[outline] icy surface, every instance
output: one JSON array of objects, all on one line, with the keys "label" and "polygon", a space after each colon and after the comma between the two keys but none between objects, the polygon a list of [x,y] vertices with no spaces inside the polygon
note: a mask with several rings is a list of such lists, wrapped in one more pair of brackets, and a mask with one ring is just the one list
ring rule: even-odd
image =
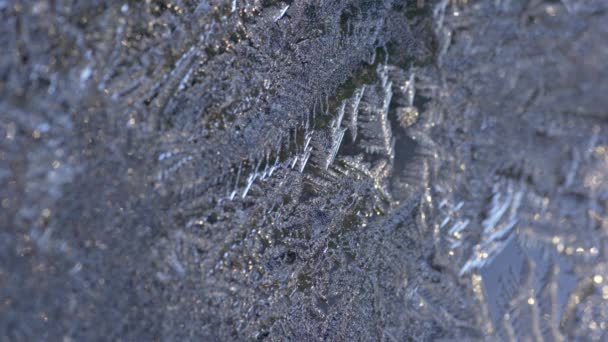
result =
[{"label": "icy surface", "polygon": [[0,340],[153,340],[394,341],[417,340],[605,340],[608,317],[608,87],[608,8],[604,1],[232,1],[0,1]]}]

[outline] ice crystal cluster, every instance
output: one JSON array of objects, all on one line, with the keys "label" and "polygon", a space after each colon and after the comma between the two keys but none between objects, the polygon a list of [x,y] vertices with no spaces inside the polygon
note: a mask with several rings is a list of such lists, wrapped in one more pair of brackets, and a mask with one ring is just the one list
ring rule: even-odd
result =
[{"label": "ice crystal cluster", "polygon": [[607,340],[608,318],[608,71],[608,6],[604,1],[324,0],[148,0],[142,1],[0,0],[0,340],[272,341]]}]

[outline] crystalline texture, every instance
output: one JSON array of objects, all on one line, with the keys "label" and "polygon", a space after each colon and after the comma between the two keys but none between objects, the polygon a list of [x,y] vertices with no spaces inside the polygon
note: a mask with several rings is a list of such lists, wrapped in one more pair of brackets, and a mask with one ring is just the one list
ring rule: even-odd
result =
[{"label": "crystalline texture", "polygon": [[606,233],[608,229],[608,150],[606,112],[606,1],[299,1],[200,0],[107,2],[95,1],[0,1],[0,294],[0,341],[51,340],[290,341],[523,340],[606,340]]}]

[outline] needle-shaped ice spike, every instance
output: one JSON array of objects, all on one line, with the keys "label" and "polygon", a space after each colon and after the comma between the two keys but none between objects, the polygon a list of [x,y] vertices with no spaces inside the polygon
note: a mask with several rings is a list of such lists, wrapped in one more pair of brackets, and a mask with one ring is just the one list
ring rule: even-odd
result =
[{"label": "needle-shaped ice spike", "polygon": [[354,97],[352,105],[352,110],[350,120],[350,126],[352,141],[355,142],[357,135],[357,131],[358,117],[359,105],[364,94],[366,87],[364,84],[361,88],[355,91]]},{"label": "needle-shaped ice spike", "polygon": [[343,101],[338,111],[337,117],[334,119],[332,127],[332,131],[335,133],[340,127],[344,116],[345,110],[346,102]]},{"label": "needle-shaped ice spike", "polygon": [[308,161],[311,154],[311,152],[310,150],[305,152],[302,159],[301,160],[299,170],[301,174],[303,172],[306,165]]},{"label": "needle-shaped ice spike", "polygon": [[346,130],[345,128],[341,128],[334,135],[332,139],[332,146],[328,156],[326,160],[325,167],[326,171],[329,167],[333,162],[341,144],[343,138]]},{"label": "needle-shaped ice spike", "polygon": [[290,168],[293,169],[295,166],[299,158],[297,157],[299,156],[294,156],[292,161],[291,164]]}]

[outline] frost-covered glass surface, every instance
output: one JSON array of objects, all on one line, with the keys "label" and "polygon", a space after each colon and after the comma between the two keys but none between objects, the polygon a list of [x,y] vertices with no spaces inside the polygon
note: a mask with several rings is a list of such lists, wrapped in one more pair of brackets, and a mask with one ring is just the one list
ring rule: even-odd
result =
[{"label": "frost-covered glass surface", "polygon": [[274,341],[537,340],[605,340],[608,311],[608,134],[607,5],[602,1],[560,1],[242,1],[0,1],[0,339],[11,341],[50,340],[270,340]]}]

